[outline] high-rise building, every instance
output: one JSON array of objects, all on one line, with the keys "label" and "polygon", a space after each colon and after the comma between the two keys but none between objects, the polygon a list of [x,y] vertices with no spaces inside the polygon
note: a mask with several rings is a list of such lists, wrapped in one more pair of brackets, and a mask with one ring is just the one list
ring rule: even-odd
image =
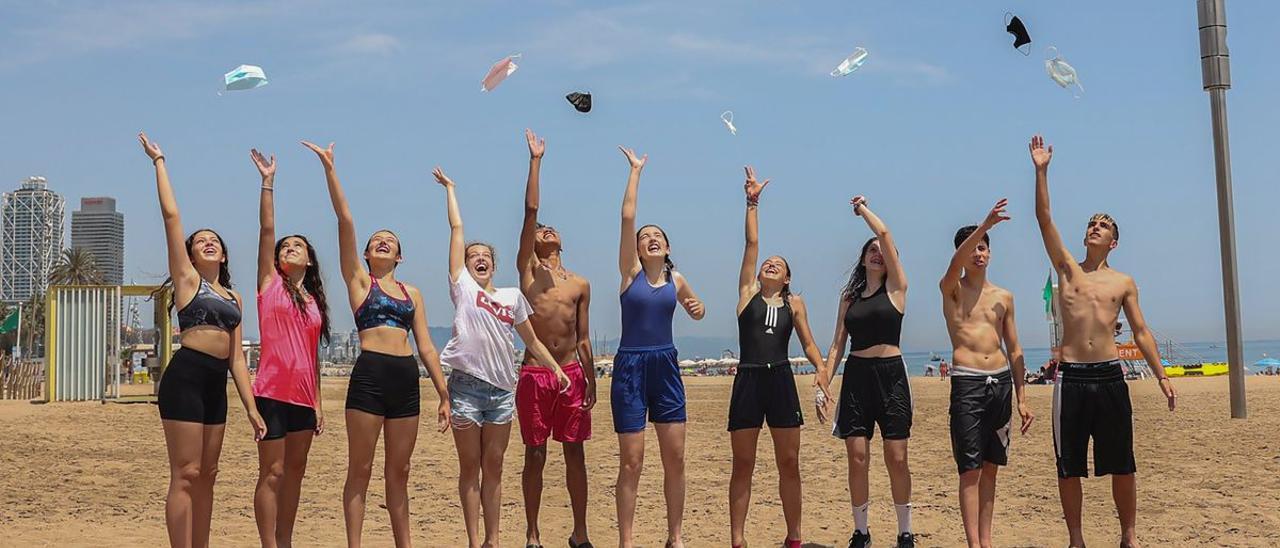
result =
[{"label": "high-rise building", "polygon": [[47,287],[50,270],[59,257],[62,250],[65,200],[62,196],[50,190],[44,177],[28,177],[16,191],[3,193],[0,203],[0,299],[11,302],[26,300],[33,295],[42,293]]},{"label": "high-rise building", "polygon": [[123,283],[124,242],[124,215],[116,210],[116,200],[111,197],[87,197],[81,199],[80,209],[71,213],[71,247],[83,249],[91,254],[105,283],[118,285]]}]

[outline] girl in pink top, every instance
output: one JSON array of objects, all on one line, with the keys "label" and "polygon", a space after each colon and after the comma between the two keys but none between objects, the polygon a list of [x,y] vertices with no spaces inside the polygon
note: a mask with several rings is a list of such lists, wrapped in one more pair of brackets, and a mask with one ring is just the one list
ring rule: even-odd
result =
[{"label": "girl in pink top", "polygon": [[323,433],[324,426],[319,385],[318,345],[322,336],[328,342],[329,332],[328,308],[315,250],[304,236],[294,234],[275,241],[273,193],[275,157],[268,159],[254,149],[250,154],[262,177],[257,280],[258,296],[258,316],[261,345],[260,359],[253,391],[257,407],[267,425],[267,434],[259,441],[259,478],[255,492],[254,507],[262,547],[290,546],[307,458],[313,436]]}]

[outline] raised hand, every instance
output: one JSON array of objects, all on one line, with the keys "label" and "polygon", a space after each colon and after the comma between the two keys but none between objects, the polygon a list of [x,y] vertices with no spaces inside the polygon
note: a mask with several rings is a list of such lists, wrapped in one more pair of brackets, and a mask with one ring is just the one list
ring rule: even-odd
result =
[{"label": "raised hand", "polygon": [[526,129],[525,136],[527,141],[531,159],[537,159],[542,158],[545,152],[545,139],[539,139],[530,129]]},{"label": "raised hand", "polygon": [[149,140],[145,132],[139,132],[138,137],[139,141],[148,157],[153,160],[153,163],[164,157],[164,155],[158,144]]},{"label": "raised hand", "polygon": [[258,170],[263,181],[273,180],[276,170],[275,158],[274,154],[268,158],[255,149],[251,149],[251,158]]},{"label": "raised hand", "polygon": [[327,148],[322,148],[315,144],[304,140],[300,143],[315,153],[316,153],[319,158],[326,169],[334,169],[334,142],[330,143]]},{"label": "raised hand", "polygon": [[438,183],[446,188],[451,188],[455,186],[455,184],[443,171],[441,167],[438,166],[433,169],[432,174]]},{"label": "raised hand", "polygon": [[995,205],[984,219],[983,224],[988,228],[994,227],[994,226],[1003,221],[1010,220],[1011,218],[1006,211],[1008,200],[1002,197]]},{"label": "raised hand", "polygon": [[862,195],[857,195],[851,199],[849,203],[853,208],[853,213],[857,216],[861,216],[859,209],[868,205],[868,200]]},{"label": "raised hand", "polygon": [[629,161],[632,170],[638,171],[642,169],[646,163],[647,159],[647,154],[637,157],[633,149],[630,149],[619,146],[619,150],[621,150]]},{"label": "raised hand", "polygon": [[1035,169],[1042,171],[1047,170],[1053,154],[1053,147],[1051,144],[1046,147],[1044,138],[1037,134],[1031,140],[1029,144],[1029,149]]},{"label": "raised hand", "polygon": [[762,183],[757,182],[756,174],[754,168],[750,166],[745,166],[746,178],[744,185],[744,189],[748,201],[755,202],[759,200],[759,196],[771,181],[767,179]]}]

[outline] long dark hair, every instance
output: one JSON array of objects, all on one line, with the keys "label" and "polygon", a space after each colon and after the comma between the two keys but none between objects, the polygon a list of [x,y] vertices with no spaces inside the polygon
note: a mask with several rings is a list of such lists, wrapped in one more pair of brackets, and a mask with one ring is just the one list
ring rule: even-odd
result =
[{"label": "long dark hair", "polygon": [[[671,280],[672,274],[675,270],[676,266],[670,257],[670,252],[664,255],[664,275],[667,281]],[[652,227],[657,229],[662,235],[666,244],[670,247],[670,240],[665,232],[660,226],[653,224],[641,226],[636,233],[637,246],[638,245],[641,232],[646,228]],[[636,253],[639,253],[638,248]]]},{"label": "long dark hair", "polygon": [[306,306],[306,298],[295,284],[291,283],[280,266],[279,255],[285,241],[290,238],[297,238],[304,243],[308,256],[308,263],[305,269],[302,284],[303,288],[314,300],[321,317],[321,336],[326,346],[330,343],[330,326],[329,311],[321,274],[319,268],[319,261],[314,248],[307,238],[300,234],[294,234],[277,239],[274,249],[273,260],[275,268],[298,311],[305,314]]},{"label": "long dark hair", "polygon": [[[208,232],[214,235],[217,239],[222,248],[224,256],[223,260],[220,264],[217,280],[220,285],[227,289],[232,289],[231,276],[229,270],[229,251],[224,241],[216,231],[208,228],[202,228],[194,231],[185,239],[185,248],[190,261],[192,254],[192,246],[196,235],[202,232]],[[159,293],[164,291],[168,291],[172,294],[173,282],[171,274],[162,282],[161,287],[151,294],[153,298]],[[176,299],[170,298],[168,306],[169,311],[172,312]]]},{"label": "long dark hair", "polygon": [[849,279],[842,292],[842,299],[850,301],[856,301],[867,286],[867,280],[866,269],[864,263],[866,255],[872,243],[877,241],[877,238],[873,237],[865,242],[861,249],[858,260],[853,269]]}]

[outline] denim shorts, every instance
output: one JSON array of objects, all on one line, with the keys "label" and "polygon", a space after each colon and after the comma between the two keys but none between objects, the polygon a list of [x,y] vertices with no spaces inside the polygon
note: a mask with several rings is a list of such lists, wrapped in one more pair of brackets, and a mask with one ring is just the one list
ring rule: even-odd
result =
[{"label": "denim shorts", "polygon": [[515,411],[515,396],[514,392],[504,390],[471,375],[455,370],[450,373],[448,385],[451,413],[451,423],[456,428],[464,428],[475,425],[494,424],[507,424],[511,422]]}]

